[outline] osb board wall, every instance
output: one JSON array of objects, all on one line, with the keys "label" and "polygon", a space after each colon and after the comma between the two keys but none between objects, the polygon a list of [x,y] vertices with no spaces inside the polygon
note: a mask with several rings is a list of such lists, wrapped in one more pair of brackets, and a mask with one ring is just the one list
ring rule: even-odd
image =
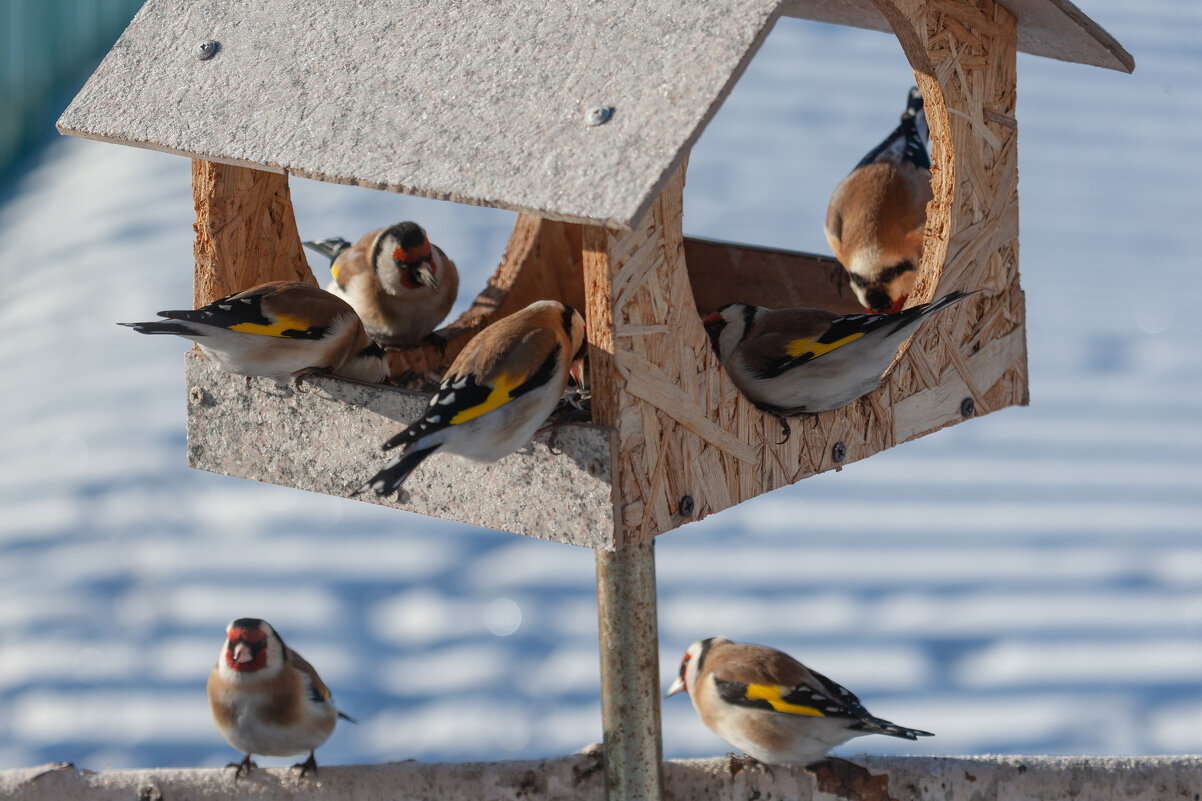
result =
[{"label": "osb board wall", "polygon": [[[645,217],[628,233],[594,226],[584,229],[584,267],[593,392],[593,420],[617,428],[615,545],[641,541],[802,478],[850,462],[961,420],[964,398],[973,398],[977,415],[1027,400],[1023,298],[1017,272],[1017,182],[1015,102],[1015,20],[991,0],[875,0],[897,31],[926,97],[932,137],[935,201],[931,204],[921,276],[911,302],[924,302],[956,289],[980,289],[976,295],[927,323],[903,351],[882,388],[847,407],[798,422],[783,444],[778,420],[755,409],[728,380],[703,332],[689,283],[680,226],[683,165]],[[837,463],[836,443],[847,455]]]},{"label": "osb board wall", "polygon": [[195,261],[194,304],[198,308],[227,295],[260,283],[281,280],[301,281],[317,286],[303,253],[291,204],[287,176],[251,169],[195,160],[192,164],[193,195],[196,212],[194,255]]}]

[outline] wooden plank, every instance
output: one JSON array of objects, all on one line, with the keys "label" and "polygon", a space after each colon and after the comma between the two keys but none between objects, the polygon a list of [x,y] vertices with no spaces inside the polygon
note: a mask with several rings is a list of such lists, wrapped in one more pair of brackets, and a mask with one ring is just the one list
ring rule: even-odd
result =
[{"label": "wooden plank", "polygon": [[198,308],[226,295],[269,281],[299,281],[318,286],[303,254],[290,199],[287,176],[252,169],[196,160],[192,165],[193,190],[196,213],[194,253],[195,260],[194,305]]},{"label": "wooden plank", "polygon": [[695,303],[702,316],[729,302],[743,302],[771,308],[811,307],[849,314],[863,311],[852,291],[845,271],[833,257],[769,248],[684,237],[685,257]]},{"label": "wooden plank", "polygon": [[[221,371],[195,350],[186,355],[188,466],[213,472],[347,498],[389,459],[378,446],[426,409],[429,395],[320,375],[281,387],[266,379],[244,379]],[[380,498],[370,491],[357,496],[358,500],[441,518],[592,548],[612,549],[611,430],[591,424],[572,424],[535,438],[530,445],[493,464],[481,464],[446,454],[431,456],[406,480],[400,500]]]},{"label": "wooden plank", "polygon": [[[618,545],[641,541],[773,489],[875,454],[902,441],[963,421],[962,401],[972,397],[978,415],[1027,400],[1023,295],[1017,279],[1017,126],[996,124],[992,116],[1015,118],[1015,22],[1006,9],[988,0],[969,5],[955,0],[878,0],[894,19],[927,99],[934,167],[924,254],[912,303],[927,301],[956,289],[978,290],[973,296],[926,323],[903,349],[880,389],[845,407],[794,422],[792,437],[782,442],[778,420],[755,409],[732,385],[711,349],[696,310],[706,311],[734,297],[768,306],[815,305],[859,312],[839,267],[830,259],[738,245],[680,238],[683,165],[648,212],[629,232],[591,226],[584,231],[584,262],[595,421],[615,427],[619,455],[615,480]],[[687,496],[692,515],[679,514]]]}]

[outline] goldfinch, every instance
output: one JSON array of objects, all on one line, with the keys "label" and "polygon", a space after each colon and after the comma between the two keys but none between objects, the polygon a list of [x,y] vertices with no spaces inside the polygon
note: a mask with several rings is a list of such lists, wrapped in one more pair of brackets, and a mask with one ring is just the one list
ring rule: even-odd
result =
[{"label": "goldfinch", "polygon": [[440,450],[482,462],[494,462],[525,444],[552,412],[563,395],[570,373],[580,382],[578,354],[583,347],[585,332],[584,320],[573,308],[559,301],[542,300],[495,322],[476,335],[453,362],[423,416],[383,444],[385,452],[401,446],[401,452],[353,494],[370,488],[383,497],[397,491],[408,476],[423,460]]},{"label": "goldfinch", "polygon": [[935,301],[890,314],[858,314],[842,316],[821,309],[797,308],[774,310],[742,303],[727,304],[705,318],[704,324],[711,342],[733,383],[760,409],[782,416],[820,412],[842,407],[880,386],[882,376],[903,341],[923,319],[956,303],[973,293],[953,292]]},{"label": "goldfinch", "polygon": [[327,287],[328,291],[346,300],[358,313],[371,336],[385,346],[403,346],[415,344],[432,333],[449,312],[457,296],[459,279],[456,267],[440,248],[430,243],[424,230],[414,222],[406,221],[365,234],[354,246],[341,237],[305,242],[306,246],[330,258],[332,279]]},{"label": "goldfinch", "polygon": [[824,230],[834,255],[847,271],[852,289],[863,306],[873,313],[895,312],[901,309],[915,282],[922,253],[927,204],[933,197],[931,186],[931,164],[926,149],[928,130],[923,109],[923,99],[917,88],[912,88],[899,125],[887,138],[865,156],[852,172],[837,185],[829,203]]},{"label": "goldfinch", "polygon": [[764,646],[736,643],[722,637],[710,637],[689,645],[677,676],[664,698],[686,691],[705,725],[729,744],[762,763],[773,765],[808,765],[824,757],[830,749],[860,735],[881,734],[912,740],[922,736],[934,736],[929,732],[901,727],[871,715],[852,692],[780,651]]},{"label": "goldfinch", "polygon": [[211,711],[219,732],[230,745],[246,755],[241,762],[229,764],[237,767],[235,779],[255,766],[251,755],[290,756],[309,752],[308,760],[293,766],[301,769],[301,775],[317,771],[314,751],[330,737],[338,718],[355,721],[335,708],[329,690],[312,666],[298,654],[286,646],[274,628],[262,619],[240,618],[228,624],[217,663],[208,678],[207,691]]},{"label": "goldfinch", "polygon": [[199,309],[157,312],[167,320],[136,323],[118,323],[144,334],[171,334],[194,340],[204,353],[228,372],[249,376],[264,376],[282,382],[307,369],[327,370],[340,376],[378,384],[390,376],[383,349],[370,339],[354,311],[346,302],[314,286],[298,282],[270,282],[230,295]]}]

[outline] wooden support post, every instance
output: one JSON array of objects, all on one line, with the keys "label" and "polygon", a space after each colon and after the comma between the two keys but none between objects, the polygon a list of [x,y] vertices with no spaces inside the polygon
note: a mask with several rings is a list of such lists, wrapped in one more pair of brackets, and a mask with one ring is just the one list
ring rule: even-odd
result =
[{"label": "wooden support post", "polygon": [[196,220],[194,304],[198,308],[226,295],[264,282],[286,280],[317,284],[304,256],[291,203],[287,175],[193,159],[192,174]]}]

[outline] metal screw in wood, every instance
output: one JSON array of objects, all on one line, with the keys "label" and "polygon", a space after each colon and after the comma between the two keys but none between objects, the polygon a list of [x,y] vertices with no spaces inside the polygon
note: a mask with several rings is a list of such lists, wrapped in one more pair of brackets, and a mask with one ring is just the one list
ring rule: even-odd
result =
[{"label": "metal screw in wood", "polygon": [[614,109],[611,107],[600,105],[596,105],[587,110],[585,116],[585,121],[588,126],[599,126],[609,121],[612,117]]},{"label": "metal screw in wood", "polygon": [[207,40],[197,43],[193,49],[193,55],[198,60],[207,60],[212,58],[218,51],[220,47],[219,42],[212,40]]}]

